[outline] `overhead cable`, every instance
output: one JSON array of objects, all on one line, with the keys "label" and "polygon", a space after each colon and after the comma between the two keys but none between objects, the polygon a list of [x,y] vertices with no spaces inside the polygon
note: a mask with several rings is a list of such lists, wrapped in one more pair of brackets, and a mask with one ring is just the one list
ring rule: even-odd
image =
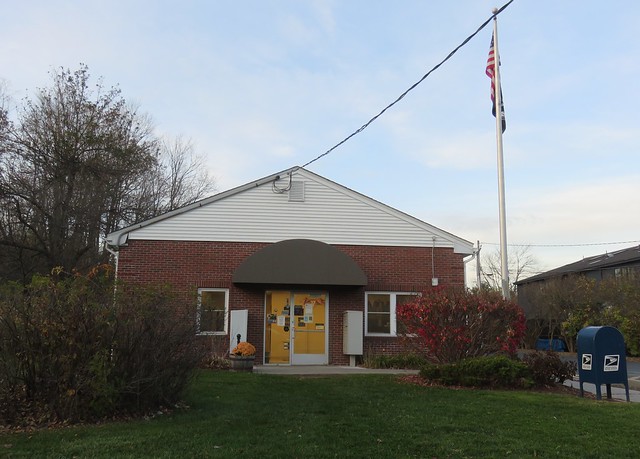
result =
[{"label": "overhead cable", "polygon": [[515,0],[511,0],[494,12],[491,17],[481,24],[475,32],[469,36],[458,46],[445,57],[441,62],[436,65],[392,102],[384,108],[367,122],[355,131],[338,143],[322,154],[302,165],[303,168],[309,165],[327,155],[365,129],[372,123],[389,109],[401,100],[411,91],[421,83],[431,74],[447,61],[460,49],[464,46],[482,30],[489,24],[491,20],[499,14],[511,4]]},{"label": "overhead cable", "polygon": [[[599,246],[608,245],[612,245],[633,244],[640,243],[640,240],[631,240],[627,241],[608,242],[588,243],[566,244],[508,244],[509,246],[514,247],[574,247]],[[488,242],[484,242],[481,244],[492,245],[499,245],[498,243]]]}]

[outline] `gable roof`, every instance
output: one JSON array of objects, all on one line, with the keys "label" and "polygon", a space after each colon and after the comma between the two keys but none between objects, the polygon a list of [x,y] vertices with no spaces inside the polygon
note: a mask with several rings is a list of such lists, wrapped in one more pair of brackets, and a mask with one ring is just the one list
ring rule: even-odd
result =
[{"label": "gable roof", "polygon": [[296,166],[210,197],[186,206],[114,232],[107,235],[107,244],[115,249],[126,244],[128,239],[240,241],[273,243],[288,239],[315,239],[329,244],[452,247],[456,253],[471,254],[473,250],[472,243],[400,211],[300,167]]},{"label": "gable roof", "polygon": [[586,258],[548,271],[516,282],[516,285],[520,285],[543,280],[564,275],[582,273],[630,264],[636,263],[640,263],[640,246],[636,246],[625,249],[622,249],[614,252],[606,253]]}]

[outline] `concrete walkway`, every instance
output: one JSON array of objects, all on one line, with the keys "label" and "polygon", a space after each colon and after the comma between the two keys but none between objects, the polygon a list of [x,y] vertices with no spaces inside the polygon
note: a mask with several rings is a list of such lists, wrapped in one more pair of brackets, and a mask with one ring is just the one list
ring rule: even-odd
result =
[{"label": "concrete walkway", "polygon": [[[626,392],[624,386],[617,384],[612,384],[611,386],[612,400],[626,402]],[[638,388],[640,383],[629,378],[629,398],[630,402],[640,402],[640,391],[634,388]],[[583,391],[593,394],[596,394],[596,388],[594,384],[590,383],[583,383]],[[579,380],[575,379],[576,380],[568,380],[564,382],[564,385],[578,389],[580,389],[580,385]],[[607,394],[606,385],[601,385],[601,394],[602,400],[607,400]]]},{"label": "concrete walkway", "polygon": [[289,375],[343,375],[370,374],[418,374],[418,370],[388,369],[372,369],[355,366],[319,365],[261,365],[259,366],[254,366],[254,372],[259,373]]},{"label": "concrete walkway", "polygon": [[[254,367],[254,373],[285,375],[315,376],[334,375],[382,374],[418,374],[418,370],[388,369],[372,369],[360,367],[325,365],[260,365]],[[630,402],[640,402],[640,378],[629,378]],[[619,385],[612,385],[612,399],[616,401],[626,401],[626,395],[624,387]],[[595,385],[590,383],[584,383],[584,391],[595,395],[596,391]],[[566,380],[564,385],[578,389],[580,388],[579,380]],[[602,400],[607,400],[606,387],[604,384],[601,389]]]}]

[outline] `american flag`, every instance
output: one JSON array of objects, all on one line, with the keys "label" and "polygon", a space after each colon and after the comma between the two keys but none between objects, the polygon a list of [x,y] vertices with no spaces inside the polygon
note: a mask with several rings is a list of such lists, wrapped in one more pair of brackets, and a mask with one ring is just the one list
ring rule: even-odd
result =
[{"label": "american flag", "polygon": [[[496,114],[495,91],[495,55],[494,38],[492,34],[492,36],[489,53],[487,61],[486,70],[486,74],[491,80],[491,91],[492,109],[492,113],[495,118]],[[506,129],[506,120],[504,112],[504,107],[501,88],[500,87],[501,103],[502,131],[503,133]]]}]

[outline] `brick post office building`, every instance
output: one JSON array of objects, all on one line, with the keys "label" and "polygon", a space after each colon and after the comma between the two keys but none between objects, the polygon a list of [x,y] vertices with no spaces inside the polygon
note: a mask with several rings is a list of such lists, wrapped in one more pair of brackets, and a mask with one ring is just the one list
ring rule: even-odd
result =
[{"label": "brick post office building", "polygon": [[434,285],[464,286],[464,258],[472,253],[472,243],[302,168],[294,167],[109,234],[106,242],[117,254],[117,276],[121,280],[146,283],[168,283],[182,292],[197,292],[198,302],[194,320],[201,336],[221,336],[231,349],[239,335],[257,347],[256,363],[293,365],[300,364],[348,364],[366,352],[391,354],[400,352],[395,311],[397,305]]}]

